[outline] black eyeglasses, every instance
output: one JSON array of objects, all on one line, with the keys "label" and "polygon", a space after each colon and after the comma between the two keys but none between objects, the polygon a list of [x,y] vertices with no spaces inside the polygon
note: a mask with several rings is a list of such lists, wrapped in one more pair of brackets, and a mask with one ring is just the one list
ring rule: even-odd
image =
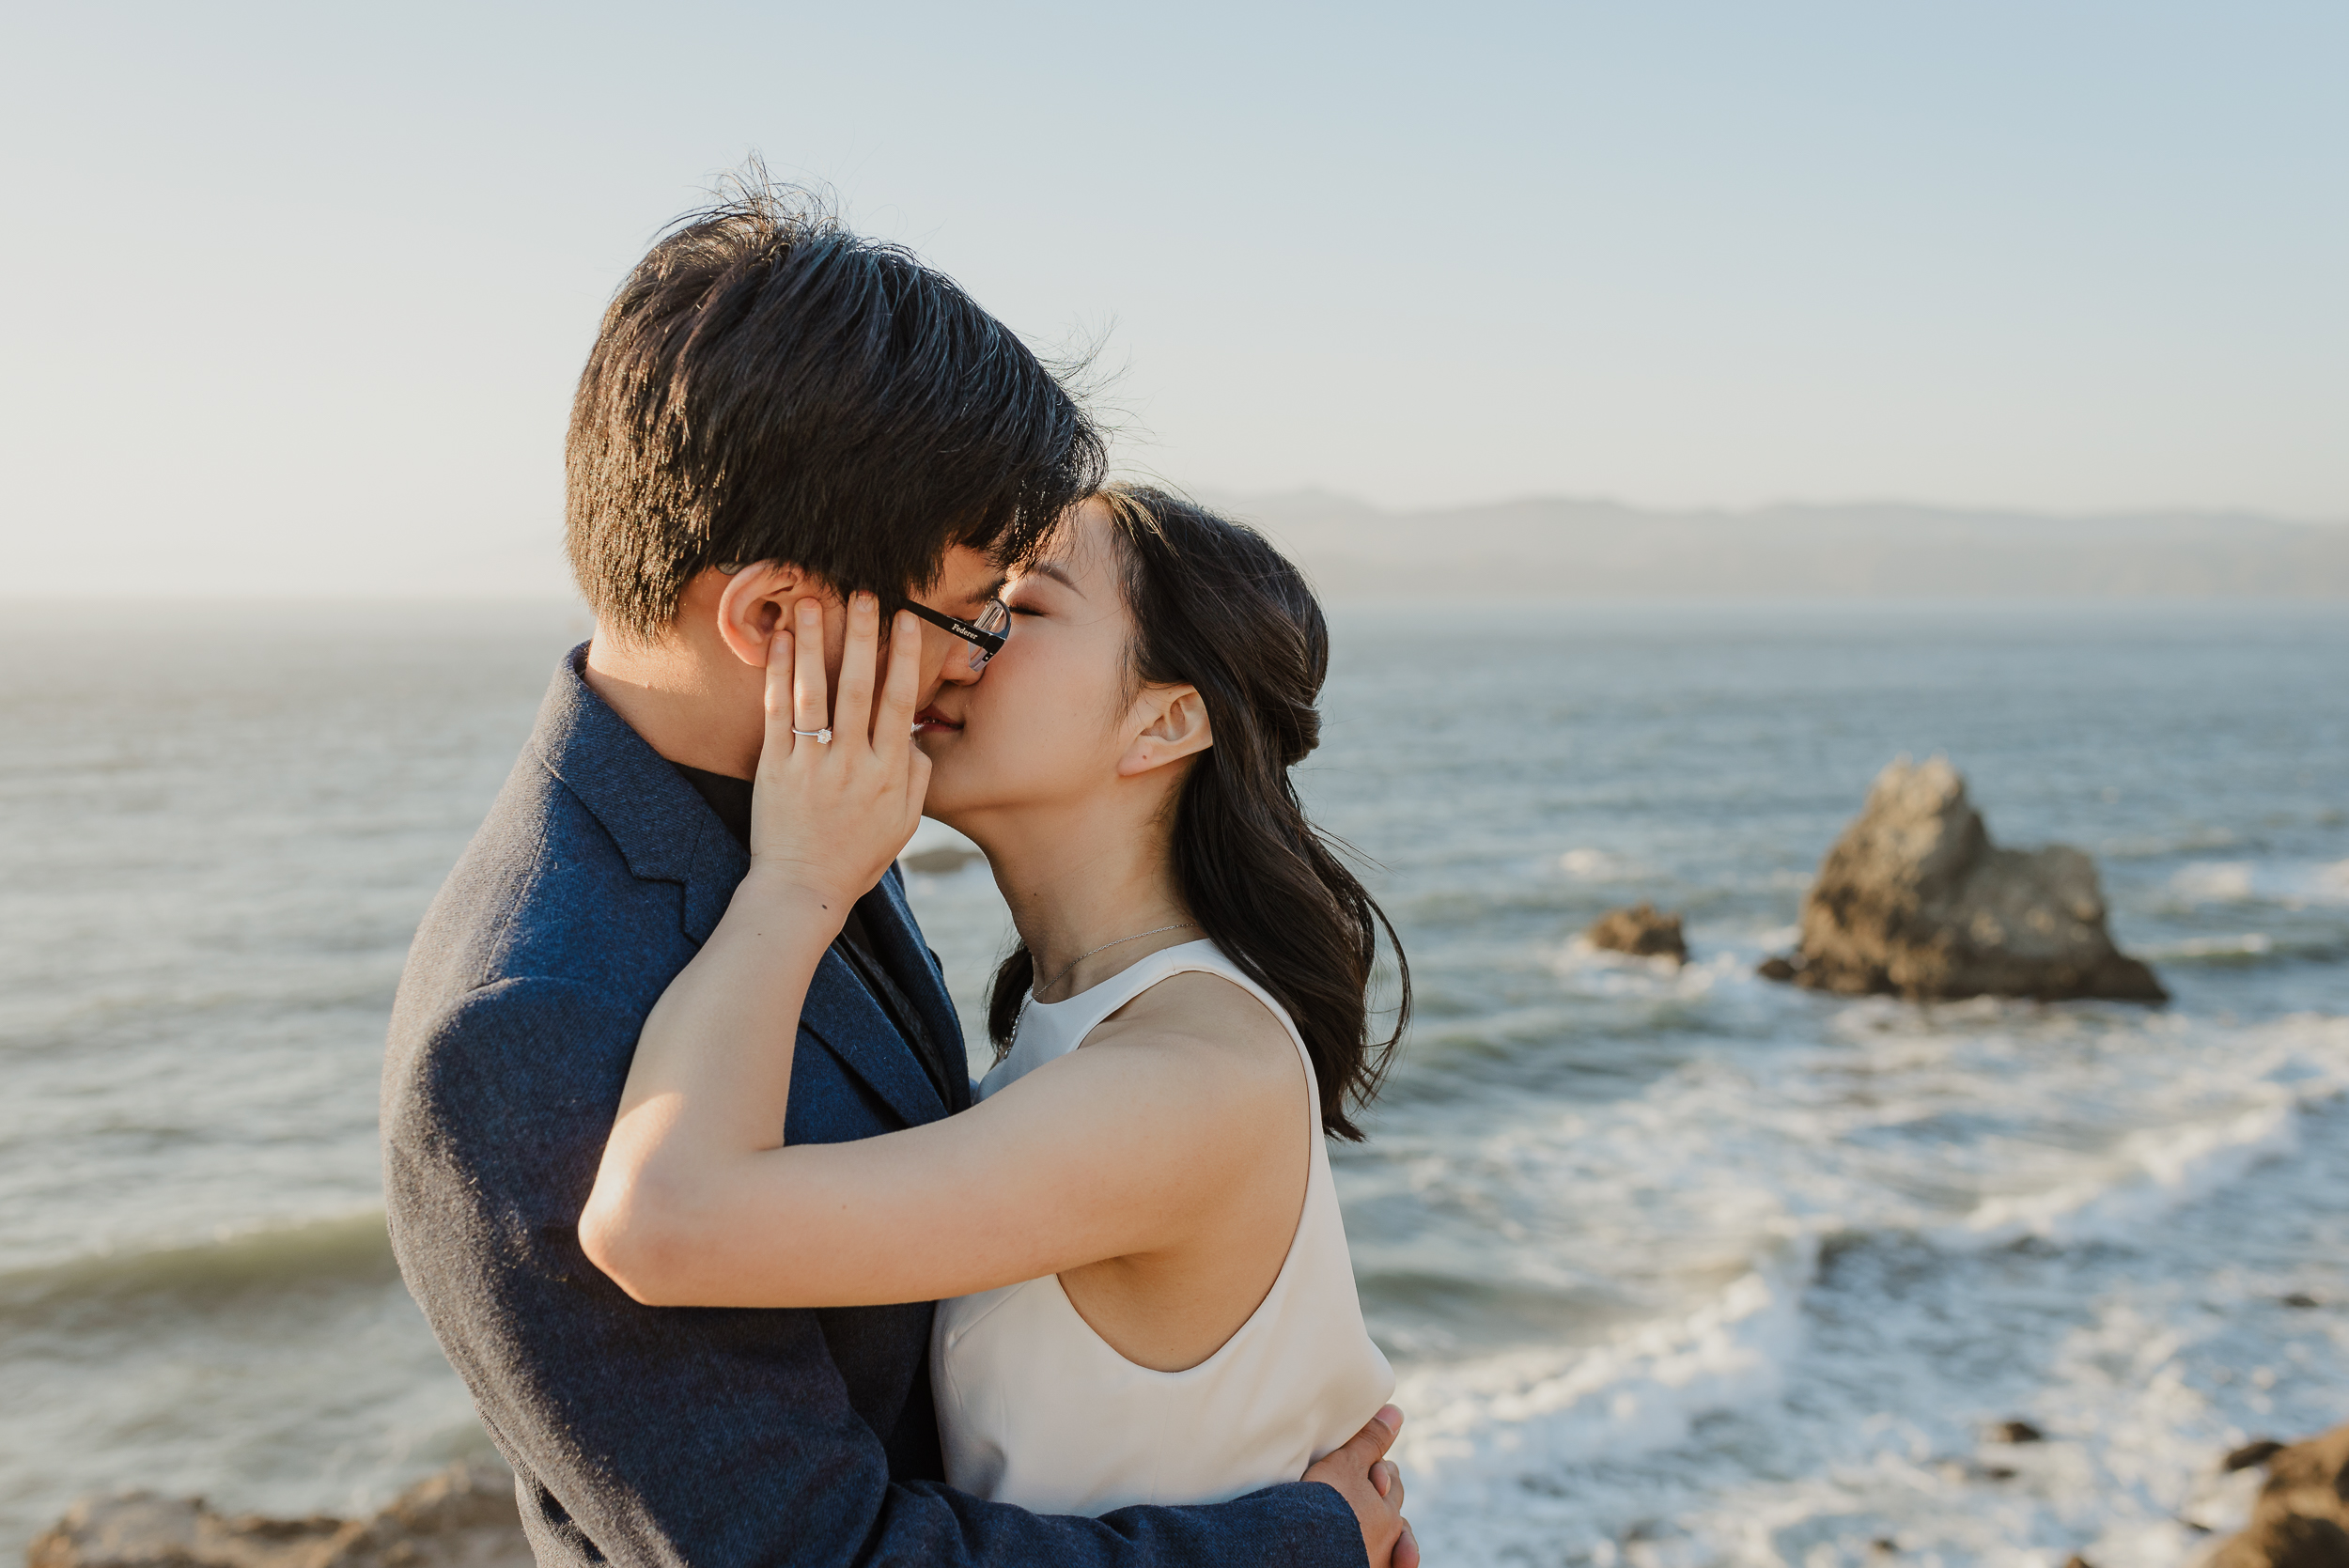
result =
[{"label": "black eyeglasses", "polygon": [[982,669],[1005,645],[1010,617],[1008,608],[1000,599],[990,600],[975,621],[965,620],[935,610],[909,599],[902,602],[902,607],[923,620],[947,631],[972,644],[969,667],[974,671]]}]

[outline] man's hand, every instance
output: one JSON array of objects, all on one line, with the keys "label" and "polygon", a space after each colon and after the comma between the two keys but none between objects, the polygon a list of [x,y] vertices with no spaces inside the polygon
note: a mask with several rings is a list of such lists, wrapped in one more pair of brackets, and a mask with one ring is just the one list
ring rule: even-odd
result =
[{"label": "man's hand", "polygon": [[1357,1436],[1310,1467],[1301,1480],[1326,1483],[1337,1489],[1353,1509],[1361,1529],[1369,1568],[1418,1568],[1420,1554],[1416,1539],[1403,1515],[1404,1489],[1397,1466],[1382,1458],[1399,1433],[1403,1419],[1400,1409],[1391,1405],[1384,1406]]}]

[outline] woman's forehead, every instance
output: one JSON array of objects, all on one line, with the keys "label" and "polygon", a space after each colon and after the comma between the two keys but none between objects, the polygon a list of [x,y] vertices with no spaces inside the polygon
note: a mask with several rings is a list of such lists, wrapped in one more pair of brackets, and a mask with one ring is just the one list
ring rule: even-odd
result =
[{"label": "woman's forehead", "polygon": [[1109,569],[1113,560],[1111,534],[1112,521],[1106,504],[1097,498],[1089,501],[1058,524],[1033,559],[1018,570],[1013,576],[1035,575],[1056,581],[1088,598],[1112,578]]}]

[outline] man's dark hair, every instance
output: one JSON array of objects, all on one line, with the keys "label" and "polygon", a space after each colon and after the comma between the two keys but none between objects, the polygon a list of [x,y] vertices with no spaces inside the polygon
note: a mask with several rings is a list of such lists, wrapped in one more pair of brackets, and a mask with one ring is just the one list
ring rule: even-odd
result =
[{"label": "man's dark hair", "polygon": [[636,638],[654,639],[674,620],[686,584],[704,568],[773,559],[817,573],[843,592],[867,588],[887,597],[934,582],[949,545],[968,545],[1013,562],[1028,555],[1065,510],[1098,485],[1106,457],[1100,432],[1044,363],[955,284],[904,249],[849,233],[819,195],[769,182],[754,163],[714,206],[677,221],[631,272],[608,308],[576,393],[567,444],[567,549],[578,583],[599,617]]}]

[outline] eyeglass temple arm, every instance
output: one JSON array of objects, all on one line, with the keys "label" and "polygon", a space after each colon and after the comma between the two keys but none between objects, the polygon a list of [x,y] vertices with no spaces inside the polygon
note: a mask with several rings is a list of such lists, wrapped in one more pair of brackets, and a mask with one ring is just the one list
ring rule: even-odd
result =
[{"label": "eyeglass temple arm", "polygon": [[990,653],[1000,651],[1006,640],[1003,633],[988,631],[971,622],[909,600],[904,602],[903,607],[920,618],[984,648]]}]

